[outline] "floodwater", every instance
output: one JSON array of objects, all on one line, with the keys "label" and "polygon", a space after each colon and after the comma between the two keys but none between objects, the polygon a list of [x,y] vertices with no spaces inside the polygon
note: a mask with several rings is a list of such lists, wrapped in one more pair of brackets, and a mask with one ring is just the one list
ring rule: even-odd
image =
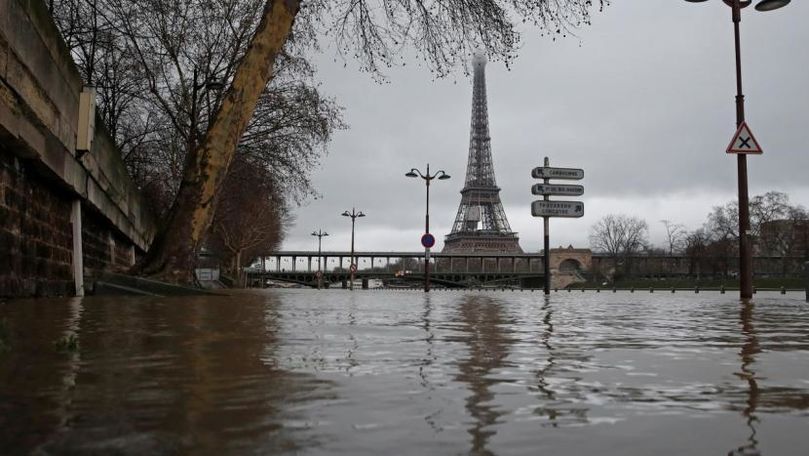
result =
[{"label": "floodwater", "polygon": [[809,454],[809,306],[800,295],[758,294],[752,303],[742,304],[734,296],[715,293],[556,293],[545,299],[540,293],[435,291],[253,290],[226,297],[174,298],[96,298],[0,302],[0,315],[10,333],[10,348],[0,354],[0,453],[50,455],[166,454],[441,455],[803,455]]}]

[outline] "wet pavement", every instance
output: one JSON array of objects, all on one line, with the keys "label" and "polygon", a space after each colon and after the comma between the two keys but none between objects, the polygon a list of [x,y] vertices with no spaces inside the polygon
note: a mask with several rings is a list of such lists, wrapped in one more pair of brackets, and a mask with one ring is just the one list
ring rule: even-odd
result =
[{"label": "wet pavement", "polygon": [[143,298],[115,297],[50,300],[22,300],[0,303],[0,317],[10,334],[10,348],[0,353],[0,454],[174,454],[219,455],[223,454],[558,455],[809,455],[809,307],[801,295],[759,294],[745,305],[729,294],[557,293],[546,299],[539,293],[435,291],[428,295],[417,291],[249,290],[226,297]]}]

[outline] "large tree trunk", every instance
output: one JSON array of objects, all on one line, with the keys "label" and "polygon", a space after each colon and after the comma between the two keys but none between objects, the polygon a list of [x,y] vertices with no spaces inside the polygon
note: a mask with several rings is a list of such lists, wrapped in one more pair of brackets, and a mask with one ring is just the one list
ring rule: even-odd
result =
[{"label": "large tree trunk", "polygon": [[138,272],[174,282],[192,282],[192,271],[196,254],[212,221],[220,189],[241,137],[254,111],[259,97],[271,78],[275,60],[289,36],[300,5],[299,0],[267,0],[259,25],[234,75],[232,83],[204,138],[194,150],[189,151],[180,188],[165,225],[155,239],[144,260],[138,267]]}]

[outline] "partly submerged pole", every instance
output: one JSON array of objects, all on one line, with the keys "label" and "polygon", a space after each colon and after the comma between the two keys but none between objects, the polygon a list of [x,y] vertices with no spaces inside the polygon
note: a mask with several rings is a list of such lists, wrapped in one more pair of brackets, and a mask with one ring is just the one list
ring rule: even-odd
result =
[{"label": "partly submerged pole", "polygon": [[[549,296],[550,292],[551,277],[550,276],[550,252],[549,229],[549,221],[550,217],[544,215],[543,219],[544,227],[543,239],[544,243],[544,257],[543,261],[544,265],[544,294]],[[544,157],[544,167],[549,167],[549,157]],[[545,194],[543,198],[545,201],[549,201],[549,195]],[[546,186],[550,181],[546,177],[543,181]]]},{"label": "partly submerged pole", "polygon": [[805,262],[804,264],[805,286],[805,294],[806,302],[809,302],[809,262]]}]

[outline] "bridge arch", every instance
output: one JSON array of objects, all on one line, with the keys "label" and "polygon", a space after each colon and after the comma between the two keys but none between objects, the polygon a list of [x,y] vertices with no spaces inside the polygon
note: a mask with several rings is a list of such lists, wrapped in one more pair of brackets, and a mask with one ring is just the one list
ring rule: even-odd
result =
[{"label": "bridge arch", "polygon": [[574,258],[566,258],[560,262],[559,267],[559,273],[573,273],[580,272],[584,269],[581,262]]}]

